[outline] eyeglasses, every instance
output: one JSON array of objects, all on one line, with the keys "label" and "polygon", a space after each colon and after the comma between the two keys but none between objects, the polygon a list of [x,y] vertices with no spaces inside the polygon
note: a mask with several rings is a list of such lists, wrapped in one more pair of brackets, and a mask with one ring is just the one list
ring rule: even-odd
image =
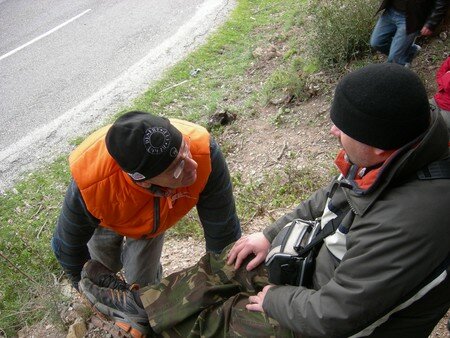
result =
[{"label": "eyeglasses", "polygon": [[183,171],[185,166],[185,160],[189,155],[189,150],[190,150],[188,142],[185,141],[184,151],[183,152],[182,159],[179,163],[177,167],[175,169],[173,173],[173,177],[174,179],[178,179]]}]

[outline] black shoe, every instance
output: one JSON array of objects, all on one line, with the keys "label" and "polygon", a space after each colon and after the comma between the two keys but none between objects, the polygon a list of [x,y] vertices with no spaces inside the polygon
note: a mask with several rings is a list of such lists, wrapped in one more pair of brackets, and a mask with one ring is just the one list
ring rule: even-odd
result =
[{"label": "black shoe", "polygon": [[122,290],[114,288],[101,287],[95,284],[88,278],[83,277],[79,283],[79,287],[80,291],[94,307],[98,311],[109,319],[113,320],[116,325],[136,338],[146,337],[152,332],[149,324],[147,315],[144,309],[137,290],[129,289]]},{"label": "black shoe", "polygon": [[115,273],[98,261],[91,259],[84,264],[81,274],[81,279],[86,278],[90,279],[95,285],[102,287],[115,289],[120,290],[126,290],[131,287]]}]

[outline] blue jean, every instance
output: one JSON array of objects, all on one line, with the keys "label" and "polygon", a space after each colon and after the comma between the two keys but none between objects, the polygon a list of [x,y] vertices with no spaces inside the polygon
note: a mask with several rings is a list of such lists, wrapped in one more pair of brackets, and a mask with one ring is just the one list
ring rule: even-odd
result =
[{"label": "blue jean", "polygon": [[372,33],[370,41],[371,46],[380,52],[388,56],[387,62],[398,63],[396,64],[404,65],[411,62],[418,52],[419,48],[414,42],[418,32],[407,34],[406,29],[406,18],[405,14],[396,10],[388,7],[379,18]]}]

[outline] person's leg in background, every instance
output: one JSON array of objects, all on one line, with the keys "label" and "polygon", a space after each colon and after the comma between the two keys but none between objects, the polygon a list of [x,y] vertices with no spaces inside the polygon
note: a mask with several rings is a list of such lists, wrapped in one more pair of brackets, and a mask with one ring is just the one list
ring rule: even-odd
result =
[{"label": "person's leg in background", "polygon": [[370,41],[370,45],[375,49],[380,52],[386,55],[389,55],[392,41],[393,38],[396,33],[397,27],[395,23],[392,18],[392,14],[390,9],[386,9],[379,18],[377,22],[371,35]]},{"label": "person's leg in background", "polygon": [[406,18],[404,13],[403,13],[390,8],[385,10],[378,20],[376,25],[372,33],[370,43],[373,48],[382,53],[388,56],[387,62],[397,63],[401,65],[410,64],[420,49],[419,45],[413,44],[418,32],[407,34],[406,29]]},{"label": "person's leg in background", "polygon": [[418,32],[415,32],[408,34],[406,30],[406,17],[404,13],[394,10],[390,10],[390,15],[391,21],[396,25],[396,30],[392,40],[388,57],[388,62],[396,63],[402,65],[409,64],[416,55],[420,49],[414,42]]}]

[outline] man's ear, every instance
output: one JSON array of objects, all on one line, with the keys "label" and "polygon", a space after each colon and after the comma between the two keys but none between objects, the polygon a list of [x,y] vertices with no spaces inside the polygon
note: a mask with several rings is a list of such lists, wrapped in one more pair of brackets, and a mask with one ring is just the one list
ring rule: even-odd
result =
[{"label": "man's ear", "polygon": [[383,156],[383,154],[387,151],[382,149],[376,148],[374,146],[373,150],[375,155],[379,156]]},{"label": "man's ear", "polygon": [[396,150],[385,150],[373,147],[373,152],[376,156],[384,161],[385,160],[391,156],[395,151]]}]

